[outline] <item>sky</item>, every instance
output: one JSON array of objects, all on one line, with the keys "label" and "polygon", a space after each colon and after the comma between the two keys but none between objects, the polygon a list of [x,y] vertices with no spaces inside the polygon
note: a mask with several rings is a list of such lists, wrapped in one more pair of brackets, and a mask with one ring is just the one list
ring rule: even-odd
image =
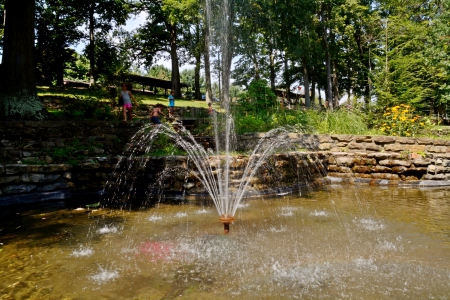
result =
[{"label": "sky", "polygon": [[[130,18],[126,23],[124,27],[125,30],[130,32],[131,31],[136,29],[145,23],[147,15],[146,11],[141,13]],[[160,59],[154,62],[155,65],[163,65],[169,69],[173,68],[171,66],[171,60],[165,59]],[[74,49],[79,53],[83,53],[82,52],[86,46],[86,42],[80,42],[79,44],[72,47]],[[182,65],[184,66],[180,66],[180,71],[181,71],[185,69],[190,69],[194,68],[194,65]],[[81,27],[80,30],[85,30],[85,27]]]}]

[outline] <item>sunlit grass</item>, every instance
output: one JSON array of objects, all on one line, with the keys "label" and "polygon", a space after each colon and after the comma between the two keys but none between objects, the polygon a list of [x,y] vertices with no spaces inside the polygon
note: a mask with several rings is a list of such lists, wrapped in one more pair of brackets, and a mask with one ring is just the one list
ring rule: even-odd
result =
[{"label": "sunlit grass", "polygon": [[[112,97],[108,93],[100,89],[96,89],[80,88],[72,87],[65,89],[59,88],[45,87],[39,86],[41,87],[37,87],[38,95],[42,97],[49,96],[58,97],[74,97],[89,98],[96,99],[102,101],[111,101],[110,97]],[[140,91],[133,91],[134,96],[136,97],[137,101],[143,104],[150,105],[155,105],[159,103],[168,106],[168,96],[162,95],[152,95],[148,93],[144,93]],[[176,99],[176,103],[175,103],[177,107],[185,107],[208,108],[206,101],[192,100]],[[214,105],[215,108],[218,105]]]}]

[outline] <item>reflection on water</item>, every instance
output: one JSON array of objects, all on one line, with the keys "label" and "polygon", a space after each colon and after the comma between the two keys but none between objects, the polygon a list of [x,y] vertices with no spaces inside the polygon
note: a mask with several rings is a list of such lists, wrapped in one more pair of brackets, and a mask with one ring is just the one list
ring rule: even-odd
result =
[{"label": "reflection on water", "polygon": [[35,210],[7,216],[0,221],[0,287],[0,299],[212,299],[354,299],[449,299],[450,292],[450,190],[388,189],[363,187],[355,188],[337,186],[310,193],[306,196],[248,200],[238,212],[230,236],[223,236],[214,208],[191,203],[184,205],[161,204],[157,207],[132,212],[113,210],[92,212],[72,210]]}]

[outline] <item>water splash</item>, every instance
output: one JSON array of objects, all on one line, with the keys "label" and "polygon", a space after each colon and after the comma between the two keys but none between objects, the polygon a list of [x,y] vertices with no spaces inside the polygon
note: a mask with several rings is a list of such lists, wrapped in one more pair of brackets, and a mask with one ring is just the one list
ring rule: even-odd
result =
[{"label": "water splash", "polygon": [[106,225],[103,227],[98,229],[97,232],[100,234],[105,234],[116,233],[118,232],[118,228],[115,226],[110,225],[112,226],[110,226]]},{"label": "water splash", "polygon": [[386,227],[381,221],[377,221],[373,219],[369,218],[365,218],[358,221],[356,220],[352,221],[357,224],[362,228],[369,231],[377,231],[385,229]]},{"label": "water splash", "polygon": [[104,284],[111,281],[115,281],[116,279],[120,277],[119,274],[120,273],[116,270],[111,270],[106,267],[106,268],[99,266],[99,271],[95,274],[89,277],[96,283],[99,284]]},{"label": "water splash", "polygon": [[71,256],[76,257],[87,257],[91,256],[94,252],[94,250],[93,249],[89,247],[85,247],[81,246],[79,249],[75,250],[71,253]]},{"label": "water splash", "polygon": [[178,218],[183,218],[188,216],[188,214],[184,212],[179,212],[174,216]]},{"label": "water splash", "polygon": [[326,211],[319,211],[315,210],[315,211],[310,213],[309,215],[315,217],[328,217],[329,215],[330,214]]},{"label": "water splash", "polygon": [[156,222],[164,220],[163,219],[163,217],[155,214],[153,215],[151,215],[148,219],[148,221],[152,222]]}]

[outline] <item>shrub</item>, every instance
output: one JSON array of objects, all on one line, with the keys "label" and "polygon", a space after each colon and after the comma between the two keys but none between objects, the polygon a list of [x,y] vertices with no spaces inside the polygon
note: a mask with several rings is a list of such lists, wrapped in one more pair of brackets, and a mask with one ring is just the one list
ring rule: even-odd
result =
[{"label": "shrub", "polygon": [[251,112],[255,114],[259,114],[267,112],[276,107],[276,96],[270,88],[265,80],[254,80],[250,85],[247,92],[243,93],[241,97],[240,105],[244,112]]},{"label": "shrub", "polygon": [[341,110],[330,111],[326,111],[308,110],[306,113],[307,124],[320,134],[366,134],[370,133],[370,132],[362,114],[358,111],[348,110],[341,109]]},{"label": "shrub", "polygon": [[380,131],[386,135],[401,136],[414,136],[423,131],[426,127],[431,125],[431,122],[427,119],[422,118],[421,116],[416,114],[413,108],[409,105],[402,104],[390,108],[386,108],[382,117],[379,122]]},{"label": "shrub", "polygon": [[75,119],[87,119],[94,118],[100,120],[111,120],[115,118],[111,107],[107,104],[94,99],[89,98],[85,99],[81,98],[82,99],[73,99],[68,102],[65,106],[63,111],[66,118]]}]

